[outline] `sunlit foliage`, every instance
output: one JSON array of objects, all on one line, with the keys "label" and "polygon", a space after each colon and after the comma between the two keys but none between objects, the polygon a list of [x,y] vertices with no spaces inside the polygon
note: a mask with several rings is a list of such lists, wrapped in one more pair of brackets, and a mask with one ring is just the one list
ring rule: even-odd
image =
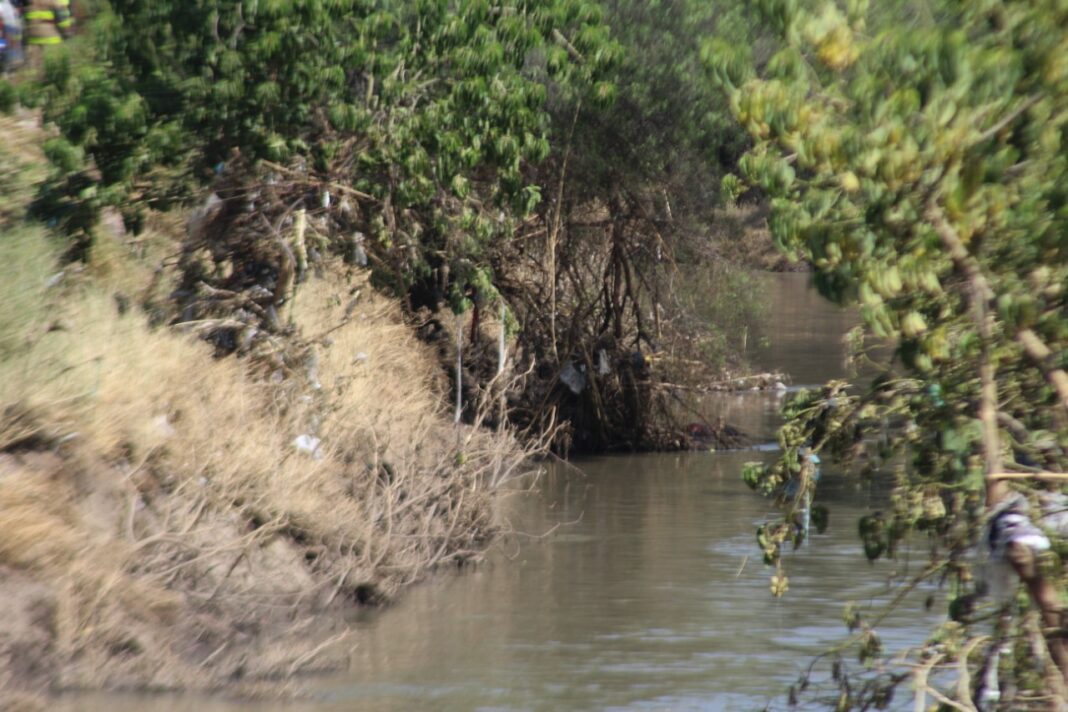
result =
[{"label": "sunlit foliage", "polygon": [[58,173],[44,201],[44,213],[63,221],[70,232],[91,231],[95,205],[121,203],[133,223],[144,207],[166,207],[193,194],[194,186],[225,170],[241,170],[265,160],[297,170],[318,186],[336,182],[363,195],[361,228],[377,240],[379,278],[399,291],[441,265],[451,266],[454,308],[461,309],[468,282],[487,282],[479,261],[487,243],[533,209],[540,199],[539,189],[524,178],[523,168],[548,156],[547,90],[609,98],[612,89],[598,78],[617,53],[595,4],[581,0],[541,0],[534,2],[345,0],[304,2],[158,2],[115,0],[92,26],[97,61],[58,56],[50,63],[42,96],[46,116],[62,133],[48,148]]},{"label": "sunlit foliage", "polygon": [[[788,421],[779,436],[784,456],[770,467],[749,466],[745,478],[756,489],[779,498],[787,513],[784,521],[769,524],[761,533],[766,558],[782,575],[782,545],[801,536],[794,520],[806,497],[819,494],[804,453],[806,447],[850,464],[849,470],[894,481],[889,509],[862,520],[859,531],[868,559],[895,555],[913,531],[928,537],[932,572],[951,582],[950,598],[959,602],[975,588],[967,551],[979,540],[989,471],[1068,470],[1068,303],[1068,33],[1068,5],[1048,1],[912,3],[909,13],[870,12],[862,0],[844,3],[768,0],[761,5],[781,39],[775,53],[757,68],[744,47],[719,42],[706,45],[707,64],[730,93],[732,109],[755,143],[723,186],[734,194],[759,185],[772,203],[771,230],[782,250],[812,263],[819,292],[838,303],[858,305],[865,327],[853,337],[857,354],[873,343],[890,344],[891,363],[879,358],[879,375],[857,391],[840,382],[798,396],[784,411]],[[1047,570],[1062,575],[1055,553]]]}]

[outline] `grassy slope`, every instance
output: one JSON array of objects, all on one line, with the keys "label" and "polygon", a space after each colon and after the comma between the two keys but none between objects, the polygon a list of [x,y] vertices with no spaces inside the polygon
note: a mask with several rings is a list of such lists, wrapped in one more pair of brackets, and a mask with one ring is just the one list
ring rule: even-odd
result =
[{"label": "grassy slope", "polygon": [[[284,379],[255,377],[242,360],[214,360],[207,345],[172,328],[150,329],[136,305],[163,282],[145,257],[174,249],[166,235],[105,236],[88,267],[57,267],[55,239],[21,215],[42,165],[33,115],[0,119],[0,135],[21,137],[0,142],[0,173],[8,211],[0,217],[0,571],[0,598],[11,601],[14,614],[0,619],[0,703],[5,710],[18,697],[68,687],[209,688],[287,677],[305,668],[337,664],[343,645],[322,645],[342,630],[341,614],[350,601],[385,599],[438,564],[476,558],[495,528],[491,513],[493,484],[521,465],[522,453],[508,437],[455,429],[441,411],[440,375],[434,357],[412,337],[393,304],[373,294],[362,275],[336,266],[300,289],[292,317],[310,343],[302,374]],[[294,438],[312,433],[323,441],[315,455],[298,450]]]}]

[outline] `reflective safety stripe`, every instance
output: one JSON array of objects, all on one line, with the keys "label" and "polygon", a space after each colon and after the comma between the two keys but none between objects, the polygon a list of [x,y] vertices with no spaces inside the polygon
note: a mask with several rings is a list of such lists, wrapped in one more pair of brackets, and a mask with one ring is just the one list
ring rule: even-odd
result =
[{"label": "reflective safety stripe", "polygon": [[64,28],[71,27],[73,23],[73,18],[69,18],[56,23],[57,27]]},{"label": "reflective safety stripe", "polygon": [[62,43],[62,38],[57,36],[58,37],[46,37],[40,38],[32,37],[27,40],[28,44],[35,45],[49,45]]},{"label": "reflective safety stripe", "polygon": [[41,20],[54,21],[55,15],[52,10],[38,10],[36,11],[30,11],[25,13],[25,19],[32,21]]}]

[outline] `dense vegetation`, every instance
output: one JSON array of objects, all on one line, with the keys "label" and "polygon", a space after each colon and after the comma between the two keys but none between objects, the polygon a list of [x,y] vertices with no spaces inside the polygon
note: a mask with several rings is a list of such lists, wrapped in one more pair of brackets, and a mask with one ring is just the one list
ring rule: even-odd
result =
[{"label": "dense vegetation", "polygon": [[[947,583],[952,621],[935,633],[922,655],[928,670],[958,662],[964,683],[944,693],[965,705],[991,703],[999,647],[1009,642],[1016,655],[1000,664],[1005,689],[1019,691],[1003,703],[1015,710],[1038,704],[1063,708],[1068,661],[1062,636],[1063,548],[1026,544],[998,522],[985,540],[982,525],[998,512],[1012,512],[1052,526],[1050,514],[1063,508],[1056,472],[1068,470],[1068,156],[1068,40],[1063,2],[948,2],[907,4],[893,21],[870,28],[866,2],[804,4],[785,1],[765,3],[768,20],[781,34],[775,53],[756,68],[743,47],[716,42],[708,47],[708,61],[730,93],[732,108],[755,142],[738,164],[745,185],[760,186],[771,203],[770,229],[783,250],[812,261],[819,290],[832,301],[858,305],[865,327],[854,335],[858,357],[869,347],[892,345],[892,358],[873,362],[877,377],[856,391],[839,381],[798,397],[786,408],[787,423],[779,434],[784,456],[770,468],[752,464],[745,474],[752,487],[780,498],[786,516],[759,531],[766,561],[776,566],[771,590],[779,596],[788,588],[782,549],[805,534],[795,523],[818,488],[809,449],[847,465],[848,471],[894,483],[890,507],[859,522],[866,557],[898,556],[917,535],[925,537],[929,560],[922,573],[903,588],[929,580]],[[976,549],[1013,570],[1026,584],[1027,596],[976,607],[984,576],[973,573]],[[859,689],[841,674],[839,708],[884,705],[904,673],[878,665],[878,675]],[[862,663],[875,664],[880,648],[874,623],[852,616]],[[989,621],[1003,604],[1006,614],[992,634]],[[729,178],[729,190],[744,190],[742,181]],[[1047,647],[1033,631],[1045,628]]]},{"label": "dense vegetation", "polygon": [[[678,431],[662,428],[672,422],[673,384],[702,385],[737,363],[744,332],[758,321],[760,302],[756,285],[722,256],[728,242],[742,239],[727,229],[718,240],[709,237],[717,223],[719,179],[736,161],[747,139],[728,114],[725,96],[700,65],[699,38],[708,31],[745,37],[742,23],[714,23],[711,5],[699,2],[657,3],[601,2],[618,54],[604,75],[613,89],[610,103],[550,93],[548,104],[552,148],[548,160],[531,166],[530,175],[543,189],[533,220],[512,239],[500,242],[492,263],[497,283],[517,316],[520,346],[550,377],[531,379],[530,396],[513,414],[516,420],[543,428],[560,416],[572,423],[573,444],[579,449],[664,447],[678,443]],[[576,397],[553,396],[559,372],[570,367],[583,370],[588,387]],[[735,3],[724,3],[733,17],[738,14]]]},{"label": "dense vegetation", "polygon": [[157,215],[140,235],[122,234],[108,214],[89,264],[56,264],[64,242],[24,216],[46,165],[40,150],[48,135],[28,115],[0,118],[0,135],[17,139],[0,144],[0,188],[7,199],[0,214],[0,436],[0,593],[9,611],[0,624],[0,710],[52,709],[41,694],[73,688],[214,689],[259,695],[299,670],[344,665],[335,644],[354,602],[384,601],[434,569],[476,560],[500,529],[494,504],[502,484],[532,466],[528,454],[509,432],[456,426],[445,410],[440,366],[431,350],[418,342],[395,301],[369,289],[367,271],[347,270],[336,256],[303,286],[299,303],[289,305],[286,332],[262,339],[249,359],[218,359],[194,334],[209,321],[153,327],[137,302],[168,299],[177,248],[167,216]]},{"label": "dense vegetation", "polygon": [[[582,2],[544,2],[512,7],[470,1],[454,12],[445,2],[395,3],[337,2],[238,4],[141,3],[117,1],[97,19],[92,32],[97,63],[58,58],[49,67],[44,111],[63,134],[48,147],[55,164],[70,179],[92,180],[95,194],[62,192],[78,204],[113,201],[128,207],[128,218],[171,197],[190,198],[195,185],[210,182],[212,174],[256,169],[261,160],[277,161],[301,176],[318,208],[319,193],[341,184],[337,198],[350,198],[351,228],[363,230],[381,257],[380,279],[402,290],[438,266],[451,266],[450,296],[458,301],[475,281],[486,242],[511,226],[507,219],[525,216],[537,201],[537,187],[524,180],[522,166],[547,155],[545,100],[549,84],[559,91],[605,94],[610,90],[596,79],[615,54],[595,6]],[[67,224],[70,231],[92,230],[91,222]],[[527,67],[535,50],[539,52],[538,67]],[[95,176],[76,172],[93,166]]]},{"label": "dense vegetation", "polygon": [[[128,227],[138,230],[147,212],[191,205],[211,189],[221,201],[185,249],[179,302],[184,318],[221,317],[213,291],[242,292],[258,285],[285,301],[290,270],[297,285],[319,256],[330,252],[371,267],[377,285],[404,298],[411,313],[437,325],[443,305],[460,314],[473,310],[466,381],[485,388],[497,369],[478,327],[481,313],[501,305],[517,340],[521,367],[536,366],[509,400],[511,421],[536,433],[563,419],[559,448],[661,447],[677,440],[664,391],[651,388],[650,381],[704,380],[733,358],[731,342],[696,323],[664,293],[680,266],[714,258],[701,239],[722,172],[740,152],[744,133],[730,121],[722,95],[699,69],[696,33],[712,25],[698,3],[667,11],[576,0],[473,2],[214,3],[206,5],[114,1],[96,17],[77,61],[70,54],[51,57],[37,102],[61,133],[45,147],[56,169],[36,208],[71,235],[70,258],[88,257],[102,206],[118,206]],[[293,270],[284,243],[296,229],[298,212],[309,233],[307,247],[291,245]],[[560,374],[584,371],[587,386],[574,393],[561,385]],[[694,355],[714,357],[716,369],[673,368],[670,363],[695,363]],[[730,307],[732,319],[749,324],[753,299]],[[653,378],[646,357],[666,351],[673,355]],[[225,346],[241,339],[222,326],[210,338]],[[726,292],[739,293],[739,282],[723,269]],[[277,330],[285,325],[271,318],[255,325]],[[665,61],[647,62],[646,51]]]},{"label": "dense vegetation", "polygon": [[[754,295],[720,266],[712,283],[693,281],[691,267],[719,262],[732,246],[709,235],[724,206],[761,205],[780,250],[811,265],[819,292],[837,303],[857,305],[865,325],[852,336],[856,357],[875,378],[858,386],[835,381],[788,404],[779,462],[745,469],[746,481],[781,504],[785,515],[758,532],[776,596],[789,587],[782,551],[808,534],[803,518],[823,519],[812,452],[893,487],[890,507],[859,522],[866,557],[893,557],[920,539],[931,560],[903,591],[935,580],[945,586],[953,618],[921,652],[923,665],[964,671],[964,683],[944,692],[962,705],[989,703],[998,668],[1012,708],[1064,696],[1068,654],[1060,637],[1061,545],[1044,552],[1010,543],[993,553],[1027,585],[1003,606],[984,602],[970,552],[983,548],[983,526],[996,512],[1038,510],[1058,492],[1047,473],[1068,470],[1068,138],[1068,10],[1057,0],[903,0],[879,4],[793,0],[636,2],[622,0],[442,1],[349,0],[245,3],[114,0],[97,15],[75,62],[70,53],[51,56],[40,88],[22,93],[60,132],[45,147],[54,168],[35,209],[69,234],[68,258],[91,260],[101,209],[117,205],[133,230],[151,213],[200,204],[182,247],[173,294],[143,304],[155,321],[196,321],[220,353],[250,354],[282,373],[298,370],[298,356],[279,347],[300,283],[331,256],[370,267],[377,285],[398,295],[451,362],[454,340],[467,357],[466,382],[498,389],[496,353],[478,315],[496,312],[515,337],[521,386],[505,394],[509,421],[539,434],[564,421],[557,448],[662,447],[674,442],[664,381],[700,383],[732,360],[729,338],[696,328],[692,310],[708,289],[732,296],[731,312],[712,316],[743,331],[752,320]],[[876,622],[848,615],[867,674],[860,682],[835,662],[833,701],[842,709],[885,705],[908,672],[883,664]],[[478,394],[469,390],[466,416],[474,419]]]}]

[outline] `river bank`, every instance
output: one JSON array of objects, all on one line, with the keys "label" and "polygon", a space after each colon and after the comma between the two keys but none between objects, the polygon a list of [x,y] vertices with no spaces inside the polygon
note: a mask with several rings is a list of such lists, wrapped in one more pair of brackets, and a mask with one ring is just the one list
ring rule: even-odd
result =
[{"label": "river bank", "polygon": [[[446,408],[452,386],[442,366],[444,339],[420,339],[398,303],[375,292],[366,269],[323,256],[266,309],[224,281],[243,267],[239,246],[187,239],[197,228],[181,215],[150,214],[144,231],[128,235],[118,214],[108,212],[95,237],[89,263],[62,261],[63,245],[25,217],[45,165],[36,113],[1,119],[3,135],[19,138],[0,150],[9,201],[0,217],[3,315],[0,332],[0,590],[14,611],[0,626],[0,706],[41,707],[53,693],[74,690],[226,691],[227,695],[256,696],[291,692],[295,674],[346,667],[355,639],[348,622],[354,606],[388,601],[433,571],[478,561],[504,524],[496,514],[499,486],[532,469],[528,455],[540,447],[534,432],[522,443],[506,431],[484,429],[472,393],[465,393],[465,417],[475,425],[455,425]],[[217,283],[209,284],[197,261],[232,263]],[[677,447],[728,444],[682,431]],[[755,387],[742,376],[730,381],[732,389]],[[775,374],[764,374],[758,387],[774,388]],[[700,425],[722,427],[710,414]]]},{"label": "river bank", "polygon": [[196,338],[197,324],[153,325],[140,306],[168,293],[175,279],[166,266],[176,242],[163,221],[137,236],[102,230],[91,263],[58,265],[59,248],[42,228],[23,221],[43,161],[32,116],[4,119],[3,134],[23,138],[1,150],[10,202],[0,224],[0,299],[4,300],[0,337],[0,594],[11,606],[0,627],[0,707],[34,709],[56,691],[75,689],[201,690],[226,688],[233,695],[278,694],[298,672],[344,666],[353,642],[344,616],[354,605],[386,601],[433,570],[477,560],[498,528],[494,503],[496,487],[527,468],[527,449],[507,434],[454,425],[443,408],[445,386],[436,358],[404,322],[397,304],[375,294],[363,272],[336,265],[309,279],[289,306],[285,353],[301,355],[284,370],[264,370],[264,360],[213,357],[213,346]]},{"label": "river bank", "polygon": [[[782,391],[742,391],[706,394],[701,408],[725,414],[763,446],[762,450],[604,455],[549,465],[534,487],[501,502],[516,535],[498,537],[481,566],[458,572],[442,572],[407,591],[393,606],[358,609],[352,621],[357,641],[348,670],[312,680],[308,698],[264,707],[274,712],[376,712],[420,709],[571,710],[716,710],[789,709],[786,690],[813,658],[848,634],[841,613],[848,600],[874,612],[890,593],[887,582],[897,568],[887,560],[857,568],[856,518],[885,504],[885,492],[870,489],[829,468],[820,493],[834,509],[829,528],[791,556],[792,595],[776,600],[768,592],[768,577],[752,530],[767,514],[767,502],[747,489],[738,475],[745,461],[772,459]],[[753,356],[762,368],[788,371],[800,385],[843,375],[841,335],[855,323],[855,314],[829,305],[807,285],[807,274],[761,275],[771,301],[770,341]],[[247,712],[248,707],[219,697],[94,694],[59,700],[56,712],[136,712],[151,705],[169,712]],[[905,610],[888,621],[882,635],[892,650],[922,640],[928,623]],[[931,589],[914,592],[919,606]]]}]

